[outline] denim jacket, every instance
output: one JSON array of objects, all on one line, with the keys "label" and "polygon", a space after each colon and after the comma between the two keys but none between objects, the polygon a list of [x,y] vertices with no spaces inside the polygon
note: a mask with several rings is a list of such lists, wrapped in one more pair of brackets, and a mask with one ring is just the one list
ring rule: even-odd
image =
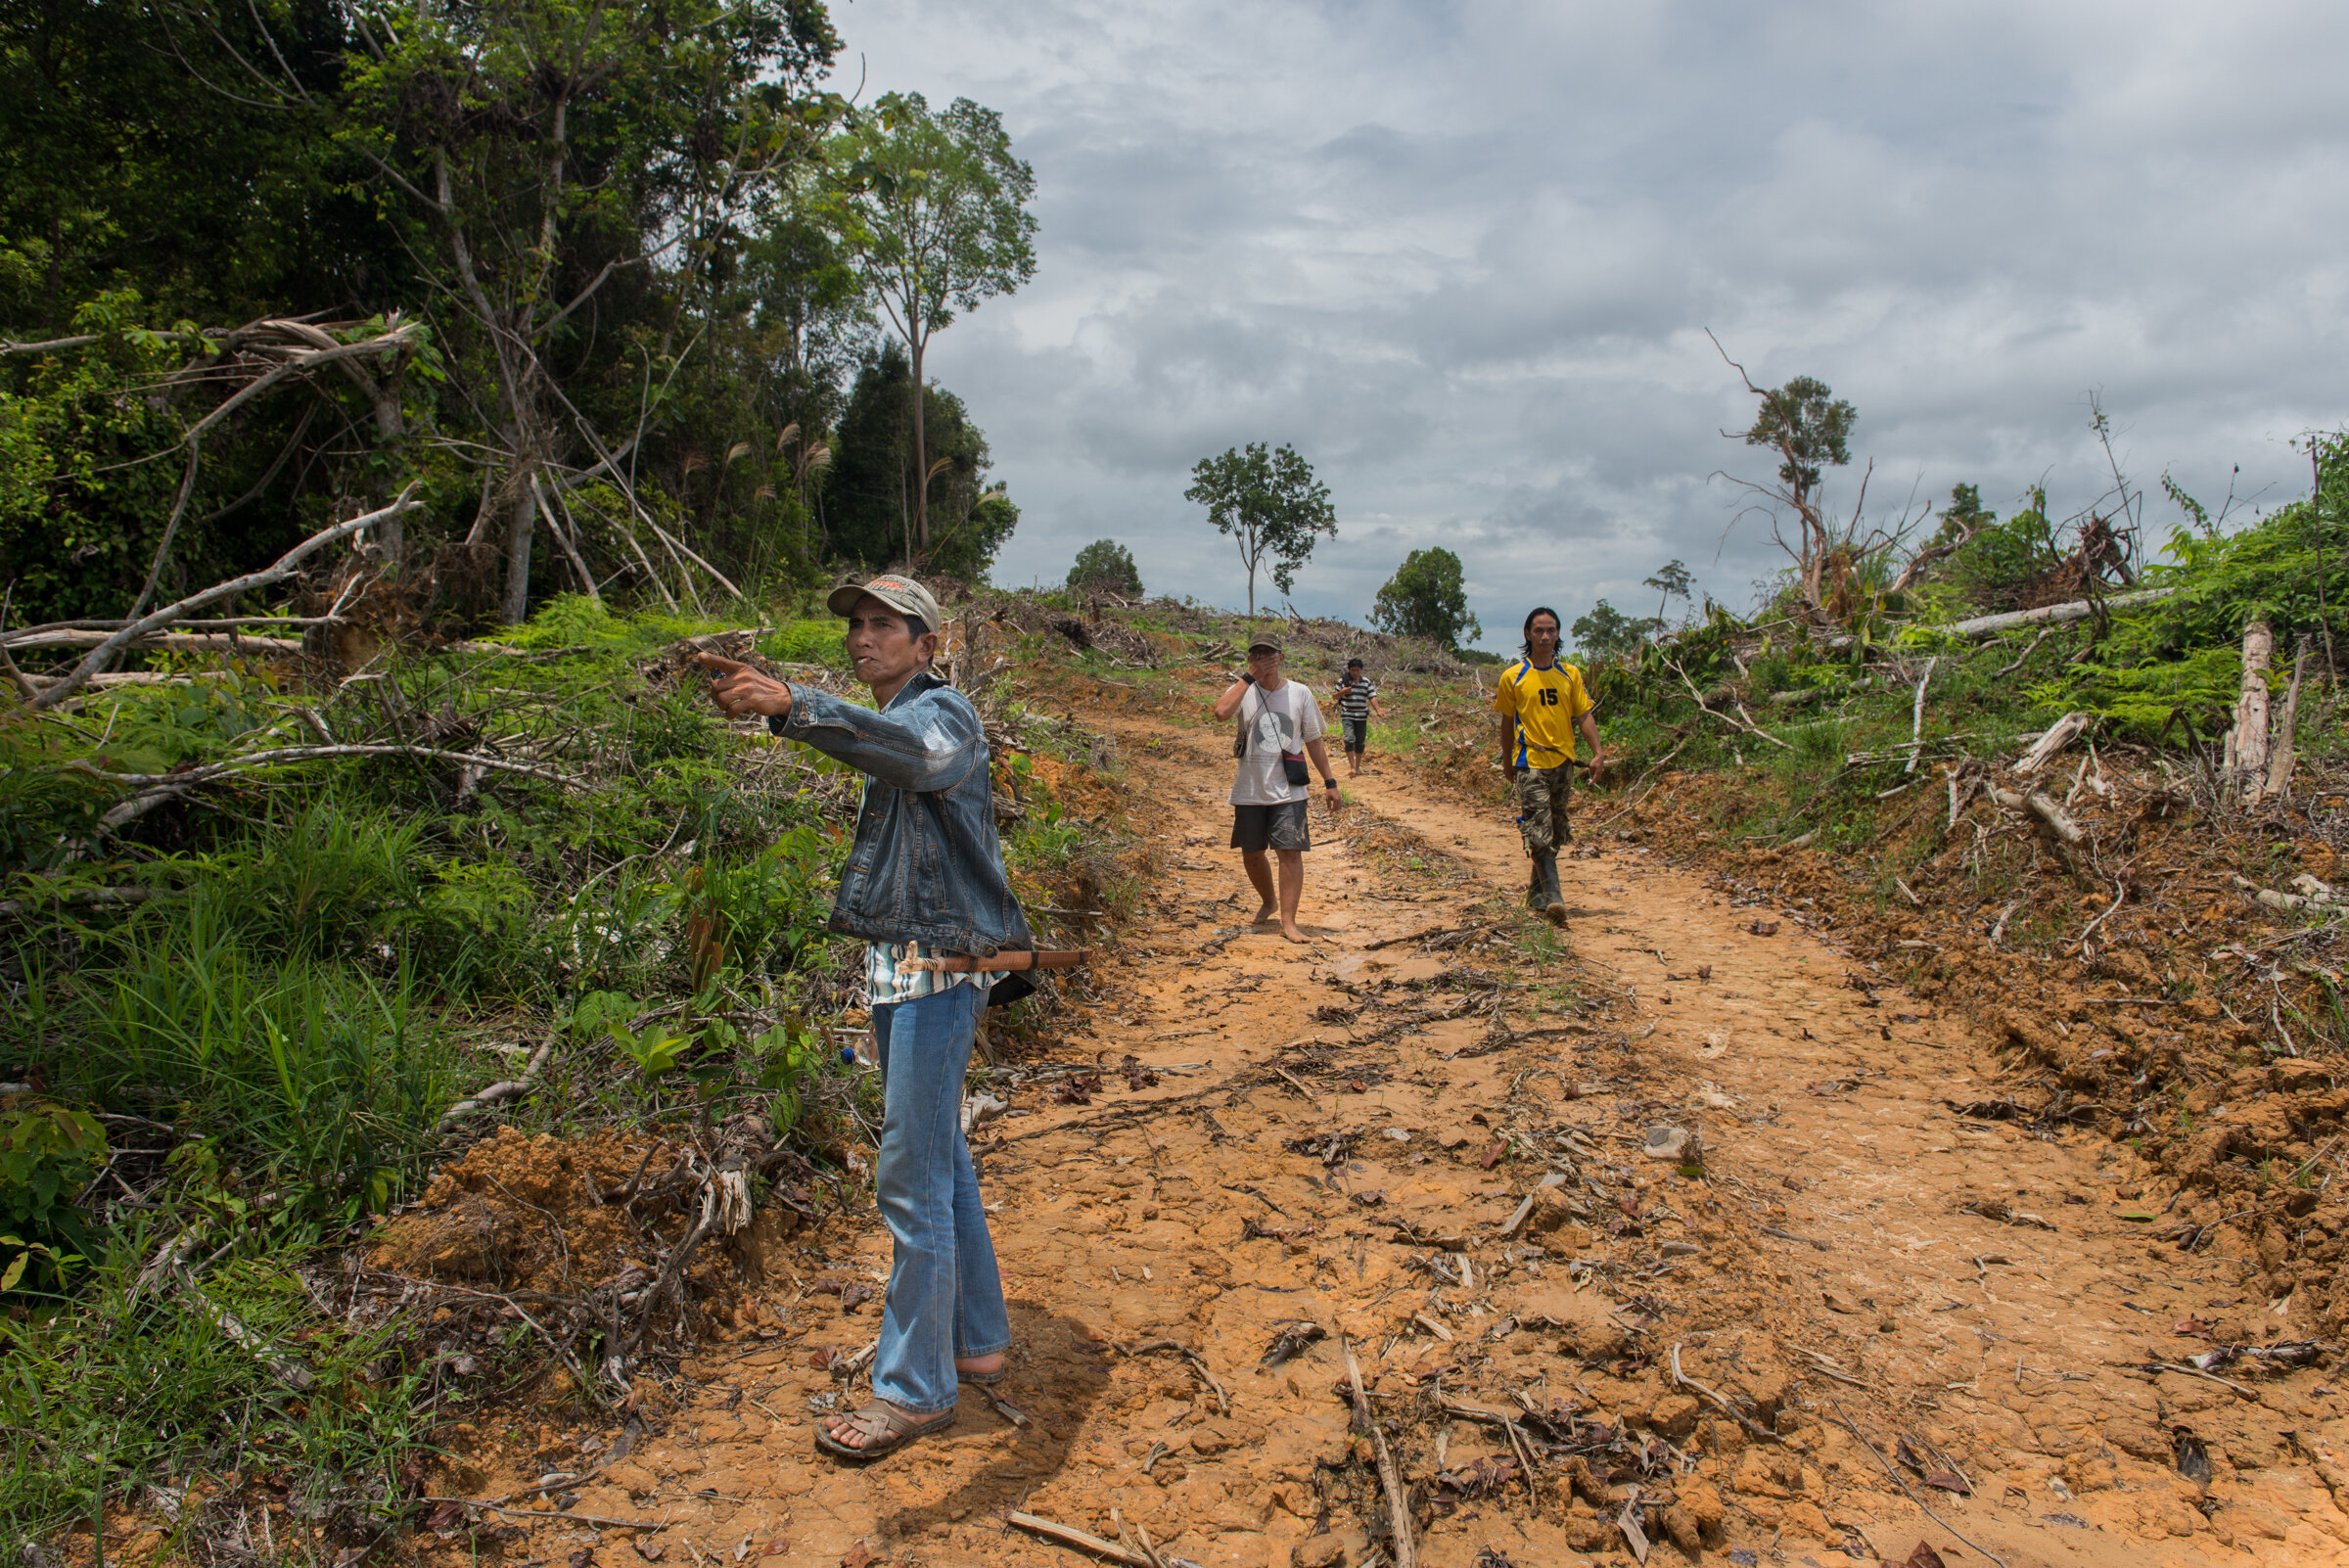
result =
[{"label": "denim jacket", "polygon": [[989,751],[979,715],[967,697],[926,670],[916,673],[879,713],[794,682],[790,714],[767,721],[772,734],[805,743],[868,775],[851,855],[843,870],[828,929],[873,942],[915,942],[945,952],[990,956],[1000,948],[1026,949],[1035,945],[1023,912],[1008,884],[993,816]]}]

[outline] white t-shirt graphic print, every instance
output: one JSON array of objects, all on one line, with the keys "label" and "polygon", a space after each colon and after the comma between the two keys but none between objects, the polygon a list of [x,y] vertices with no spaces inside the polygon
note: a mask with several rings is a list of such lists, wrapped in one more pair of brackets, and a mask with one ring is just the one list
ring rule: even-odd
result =
[{"label": "white t-shirt graphic print", "polygon": [[1276,805],[1307,800],[1312,786],[1288,784],[1281,761],[1283,753],[1303,754],[1307,743],[1323,735],[1324,727],[1318,705],[1301,682],[1288,678],[1274,694],[1254,685],[1244,694],[1239,718],[1246,726],[1248,745],[1245,756],[1238,760],[1230,805]]}]

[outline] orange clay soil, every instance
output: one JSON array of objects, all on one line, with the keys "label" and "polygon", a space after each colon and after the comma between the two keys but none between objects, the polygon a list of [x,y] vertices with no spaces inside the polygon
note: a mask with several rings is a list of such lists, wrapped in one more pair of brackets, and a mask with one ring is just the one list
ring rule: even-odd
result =
[{"label": "orange clay soil", "polygon": [[[425,1559],[715,1564],[1073,1564],[1081,1555],[1005,1526],[1014,1508],[1112,1538],[1138,1525],[1171,1564],[1319,1565],[1376,1560],[1386,1516],[1367,1444],[1350,1436],[1340,1334],[1351,1337],[1413,1510],[1418,1562],[1444,1568],[1631,1561],[1620,1514],[1653,1541],[1650,1563],[1905,1561],[1925,1542],[1950,1565],[2316,1563],[2349,1559],[2328,1448],[2349,1445],[2327,1370],[2165,1372],[2215,1342],[2282,1338],[2239,1261],[2147,1243],[2151,1174],[2097,1132],[2044,1133],[1957,1112],[1992,1095],[1996,1044],[1942,1009],[1886,988],[1781,913],[1730,899],[1620,841],[1564,861],[1571,953],[1530,957],[1511,899],[1525,871],[1508,809],[1466,806],[1387,761],[1349,786],[1359,807],[1335,830],[1317,814],[1300,947],[1235,925],[1252,907],[1226,838],[1222,736],[1103,710],[1084,717],[1114,731],[1155,854],[1146,918],[1092,977],[1105,998],[1061,1045],[1070,1067],[1134,1054],[1162,1076],[1140,1088],[1111,1070],[1087,1104],[1055,1099],[1067,1078],[1030,1077],[980,1154],[1017,1336],[999,1406],[971,1388],[949,1432],[859,1467],[814,1454],[815,1413],[865,1397],[833,1363],[870,1344],[879,1311],[807,1286],[887,1277],[889,1238],[870,1210],[776,1244],[752,1301],[691,1360],[682,1407],[638,1390],[647,1430],[604,1468],[619,1430],[490,1419],[457,1430],[439,1489],[497,1499],[552,1470],[592,1471],[571,1487],[412,1539]],[[1694,1132],[1702,1154],[1648,1158],[1650,1127]]]}]

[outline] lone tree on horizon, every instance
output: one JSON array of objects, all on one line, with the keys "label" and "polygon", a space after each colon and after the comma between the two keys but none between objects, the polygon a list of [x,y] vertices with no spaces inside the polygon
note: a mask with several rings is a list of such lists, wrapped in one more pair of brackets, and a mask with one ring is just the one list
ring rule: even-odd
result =
[{"label": "lone tree on horizon", "polygon": [[1066,583],[1071,591],[1107,590],[1128,599],[1140,599],[1143,589],[1137,565],[1127,547],[1113,539],[1101,539],[1088,544],[1078,552]]},{"label": "lone tree on horizon", "polygon": [[1208,508],[1210,520],[1221,532],[1236,539],[1248,576],[1248,617],[1256,619],[1255,586],[1260,566],[1269,560],[1271,579],[1284,595],[1292,590],[1296,571],[1311,557],[1317,533],[1334,535],[1338,525],[1327,487],[1317,481],[1310,464],[1286,442],[1268,453],[1260,441],[1199,462],[1184,497]]},{"label": "lone tree on horizon", "polygon": [[1424,637],[1454,653],[1463,641],[1481,635],[1480,621],[1467,609],[1462,565],[1455,553],[1439,546],[1410,551],[1389,581],[1379,590],[1370,616],[1374,625],[1391,635]]}]

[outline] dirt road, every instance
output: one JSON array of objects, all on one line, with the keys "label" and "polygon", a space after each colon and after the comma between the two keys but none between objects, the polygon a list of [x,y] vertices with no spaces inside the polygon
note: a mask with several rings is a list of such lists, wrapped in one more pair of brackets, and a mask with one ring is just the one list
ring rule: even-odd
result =
[{"label": "dirt road", "polygon": [[[1352,1342],[1417,1516],[1417,1560],[1441,1568],[1628,1558],[1625,1512],[1666,1563],[1906,1559],[1921,1540],[1954,1565],[2341,1561],[2349,1530],[2314,1460],[2336,1435],[2340,1402],[2321,1373],[2156,1372],[2225,1340],[2264,1342],[2271,1303],[2240,1299],[2232,1265],[2149,1239],[2166,1193],[2137,1187],[2126,1156],[2099,1137],[2001,1122],[1995,1056],[1959,1023],[1882,986],[1803,928],[1801,911],[1749,905],[1604,836],[1565,862],[1572,953],[1528,954],[1511,899],[1525,866],[1509,819],[1439,797],[1392,763],[1350,787],[1360,807],[1312,853],[1303,948],[1234,925],[1254,908],[1229,850],[1220,734],[1087,715],[1114,728],[1131,786],[1157,822],[1157,918],[1132,938],[1061,1061],[1103,1081],[1077,1104],[1074,1074],[1030,1077],[982,1155],[1017,1336],[1001,1407],[969,1389],[951,1433],[858,1469],[817,1460],[808,1440],[815,1410],[863,1397],[824,1364],[870,1342],[879,1303],[849,1313],[809,1284],[885,1280],[889,1243],[875,1221],[776,1260],[764,1321],[693,1364],[701,1395],[562,1502],[571,1515],[661,1523],[641,1532],[547,1518],[529,1532],[532,1559],[639,1550],[685,1563],[1045,1563],[1081,1557],[1005,1526],[1014,1507],[1111,1539],[1143,1529],[1170,1563],[1278,1565],[1367,1561],[1387,1517],[1368,1445],[1350,1436],[1340,1335]],[[542,1432],[535,1462],[568,1462],[615,1434]],[[1648,1158],[1648,1128],[1693,1131],[1702,1154]]]}]

